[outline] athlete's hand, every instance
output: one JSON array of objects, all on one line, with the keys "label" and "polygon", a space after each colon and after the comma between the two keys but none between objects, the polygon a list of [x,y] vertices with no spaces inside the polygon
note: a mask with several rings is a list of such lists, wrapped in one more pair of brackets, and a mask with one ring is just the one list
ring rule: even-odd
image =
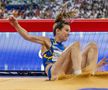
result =
[{"label": "athlete's hand", "polygon": [[104,57],[105,58],[102,58],[98,64],[99,67],[103,66],[107,64],[108,64],[108,58]]},{"label": "athlete's hand", "polygon": [[9,17],[9,21],[11,25],[15,27],[18,23],[18,22],[14,16],[12,15],[10,16]]}]

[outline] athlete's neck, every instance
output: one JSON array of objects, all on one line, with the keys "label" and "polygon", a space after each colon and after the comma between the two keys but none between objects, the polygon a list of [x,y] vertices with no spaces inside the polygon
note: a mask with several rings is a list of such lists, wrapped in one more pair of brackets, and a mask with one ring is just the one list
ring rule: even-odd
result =
[{"label": "athlete's neck", "polygon": [[59,40],[61,39],[55,36],[55,41],[61,43],[62,43],[62,40]]}]

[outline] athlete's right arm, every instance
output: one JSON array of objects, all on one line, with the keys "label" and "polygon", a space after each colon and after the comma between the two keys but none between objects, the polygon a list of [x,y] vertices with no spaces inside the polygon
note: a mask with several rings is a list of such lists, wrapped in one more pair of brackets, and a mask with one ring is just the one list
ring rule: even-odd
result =
[{"label": "athlete's right arm", "polygon": [[9,19],[10,24],[12,25],[23,38],[29,41],[38,43],[43,45],[47,45],[50,46],[47,44],[51,44],[49,43],[50,41],[50,39],[45,37],[39,36],[33,36],[29,34],[28,33],[24,28],[20,26],[18,22],[14,16],[10,16]]}]

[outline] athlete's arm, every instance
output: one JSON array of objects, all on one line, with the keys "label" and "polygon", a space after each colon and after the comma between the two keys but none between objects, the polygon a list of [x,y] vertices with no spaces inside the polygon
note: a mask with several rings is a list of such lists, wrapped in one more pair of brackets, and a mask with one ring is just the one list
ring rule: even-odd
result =
[{"label": "athlete's arm", "polygon": [[97,68],[98,68],[107,64],[108,64],[108,58],[104,58],[106,57],[102,58],[98,64],[97,63]]},{"label": "athlete's arm", "polygon": [[50,41],[50,39],[45,37],[39,36],[33,36],[29,34],[28,33],[24,28],[20,26],[20,25],[14,16],[10,16],[9,19],[10,24],[12,25],[23,38],[29,41],[38,43],[43,45],[47,45]]}]

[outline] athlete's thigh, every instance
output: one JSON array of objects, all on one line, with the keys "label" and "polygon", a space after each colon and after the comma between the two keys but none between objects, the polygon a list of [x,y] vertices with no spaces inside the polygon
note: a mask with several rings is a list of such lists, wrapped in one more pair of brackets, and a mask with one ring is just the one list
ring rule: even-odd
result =
[{"label": "athlete's thigh", "polygon": [[70,56],[70,52],[63,52],[63,54],[61,54],[61,55],[54,64],[53,66],[57,69],[59,68],[59,70],[62,66],[66,66],[67,64],[67,62],[68,64],[71,58]]},{"label": "athlete's thigh", "polygon": [[96,48],[97,48],[96,44],[93,42],[91,42],[87,44],[82,51],[81,55],[82,53],[82,64],[81,62],[82,68],[83,68],[87,66],[87,56],[90,49],[95,47]]},{"label": "athlete's thigh", "polygon": [[74,43],[69,46],[63,51],[61,55],[57,60],[55,64],[57,65],[61,65],[62,64],[68,60],[68,62],[71,58],[71,52],[74,47],[79,47],[79,45],[80,47],[79,42],[76,42]]},{"label": "athlete's thigh", "polygon": [[52,67],[54,72],[57,72],[61,70],[62,71],[68,72],[67,69],[70,69],[71,71],[72,67],[71,65],[71,69],[70,66],[69,64],[73,65],[72,64],[71,56],[71,52],[73,48],[73,47],[77,47],[78,46],[79,48],[79,42],[76,42],[70,45],[70,46],[65,49],[61,55],[53,65],[53,67]]}]

